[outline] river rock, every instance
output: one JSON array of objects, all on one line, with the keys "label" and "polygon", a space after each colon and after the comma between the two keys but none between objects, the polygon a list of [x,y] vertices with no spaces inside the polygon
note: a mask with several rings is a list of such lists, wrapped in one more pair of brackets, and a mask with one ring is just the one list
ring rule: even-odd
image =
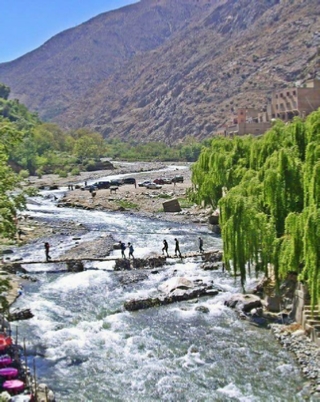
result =
[{"label": "river rock", "polygon": [[125,259],[119,259],[115,261],[114,271],[129,270],[131,269],[131,265],[130,260],[123,258]]},{"label": "river rock", "polygon": [[8,317],[9,318],[7,318],[9,322],[23,320],[29,319],[34,317],[30,309],[25,309],[21,310],[17,309],[17,310],[11,313],[12,312],[9,312]]},{"label": "river rock", "polygon": [[236,294],[231,296],[230,300],[225,301],[225,305],[232,308],[236,308],[239,312],[246,313],[250,312],[253,309],[262,307],[262,303],[260,298],[257,296],[250,294]]},{"label": "river rock", "polygon": [[162,267],[166,262],[166,258],[164,257],[158,256],[160,257],[152,257],[144,259],[139,258],[131,259],[133,260],[125,259],[119,259],[115,261],[115,265],[114,269],[115,271],[126,270],[134,269],[151,268],[155,268]]},{"label": "river rock", "polygon": [[183,291],[190,288],[194,287],[194,286],[193,282],[188,279],[184,277],[174,277],[164,282],[166,283],[161,284],[158,288],[161,292],[168,294],[167,295],[178,289]]},{"label": "river rock", "polygon": [[165,294],[154,297],[129,300],[124,303],[124,308],[129,311],[133,311],[170,304],[175,302],[194,299],[203,296],[215,296],[220,292],[213,288],[212,282],[206,283],[201,280],[202,279],[192,281],[186,278],[180,277],[178,278],[171,278],[162,285],[160,287]]},{"label": "river rock", "polygon": [[163,266],[166,262],[166,258],[164,257],[158,256],[160,257],[152,257],[145,259],[141,259],[135,258],[132,262],[132,264],[133,268],[137,269],[146,267],[155,268]]},{"label": "river rock", "polygon": [[6,255],[11,254],[13,254],[15,252],[11,249],[6,249],[2,251],[2,254]]},{"label": "river rock", "polygon": [[67,269],[69,272],[80,272],[84,271],[84,266],[82,261],[66,261]]},{"label": "river rock", "polygon": [[217,263],[207,262],[205,263],[201,266],[202,269],[206,271],[211,270],[217,270],[219,269],[219,265]]},{"label": "river rock", "polygon": [[215,263],[216,262],[221,262],[223,258],[223,252],[219,250],[215,250],[217,251],[209,251],[202,254],[202,260],[205,262]]},{"label": "river rock", "polygon": [[146,271],[136,270],[129,270],[131,271],[127,271],[119,272],[117,277],[121,285],[126,285],[139,282],[147,279],[148,277]]},{"label": "river rock", "polygon": [[194,309],[197,311],[204,313],[208,313],[210,312],[209,308],[208,308],[204,306],[198,306]]}]

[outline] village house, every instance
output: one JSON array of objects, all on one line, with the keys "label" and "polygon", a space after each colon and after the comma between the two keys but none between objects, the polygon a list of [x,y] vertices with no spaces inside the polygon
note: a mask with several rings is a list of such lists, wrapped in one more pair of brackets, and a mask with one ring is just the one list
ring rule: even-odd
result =
[{"label": "village house", "polygon": [[279,119],[286,122],[291,120],[296,116],[304,118],[309,114],[316,110],[320,107],[320,79],[311,79],[304,82],[302,86],[278,90],[273,93],[271,100],[267,105],[265,110],[259,110],[252,108],[238,108],[237,115],[233,120],[233,124],[222,127],[216,134],[223,136],[246,135],[244,134],[261,135],[271,127],[272,121]]}]

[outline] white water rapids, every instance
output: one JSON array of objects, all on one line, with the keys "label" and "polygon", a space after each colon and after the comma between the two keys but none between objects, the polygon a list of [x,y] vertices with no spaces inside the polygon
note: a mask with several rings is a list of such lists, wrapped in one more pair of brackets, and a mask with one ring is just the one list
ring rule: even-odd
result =
[{"label": "white water rapids", "polygon": [[[38,381],[47,383],[54,391],[58,401],[73,402],[142,401],[220,401],[303,401],[301,390],[304,383],[293,357],[278,344],[268,330],[255,327],[244,321],[239,320],[235,312],[224,306],[224,301],[232,293],[239,291],[239,284],[226,273],[219,271],[204,271],[200,269],[200,260],[190,259],[183,262],[173,262],[164,269],[152,274],[148,270],[146,279],[134,283],[124,284],[120,282],[121,273],[103,270],[111,267],[106,263],[92,264],[100,270],[89,270],[79,273],[52,274],[42,272],[52,268],[52,264],[40,264],[24,267],[31,271],[43,271],[35,275],[39,282],[27,284],[15,307],[30,307],[35,316],[31,320],[19,322],[19,338],[26,338],[29,366],[35,357]],[[115,239],[133,242],[137,258],[152,252],[160,253],[163,237],[169,241],[169,251],[173,252],[173,238],[179,237],[182,252],[197,250],[197,240],[200,232],[204,240],[204,248],[222,249],[221,239],[213,234],[204,225],[184,225],[156,220],[145,219],[126,214],[58,208],[49,199],[40,199],[30,204],[28,213],[40,221],[57,227],[67,220],[82,223],[87,229],[80,241],[97,238],[110,233]],[[123,302],[129,299],[156,294],[159,285],[172,276],[184,276],[188,278],[208,278],[225,291],[214,297],[208,297],[132,313],[123,310]],[[58,257],[62,252],[76,244],[71,235],[68,239],[57,230],[50,240],[52,247],[52,258]],[[43,240],[17,249],[15,255],[34,260],[44,258]],[[210,311],[206,314],[197,310],[198,306],[205,306]],[[120,255],[120,250],[115,250],[114,255]]]}]

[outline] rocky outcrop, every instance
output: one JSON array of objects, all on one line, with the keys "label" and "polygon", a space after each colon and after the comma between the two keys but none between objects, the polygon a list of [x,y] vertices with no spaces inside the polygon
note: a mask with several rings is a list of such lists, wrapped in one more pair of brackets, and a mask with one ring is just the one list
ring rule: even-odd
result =
[{"label": "rocky outcrop", "polygon": [[201,279],[193,281],[186,278],[172,278],[159,287],[159,290],[161,290],[165,293],[156,297],[143,298],[130,300],[124,303],[124,308],[129,311],[135,311],[170,304],[175,302],[197,298],[203,296],[215,296],[220,292],[213,287],[213,283],[204,283]]}]

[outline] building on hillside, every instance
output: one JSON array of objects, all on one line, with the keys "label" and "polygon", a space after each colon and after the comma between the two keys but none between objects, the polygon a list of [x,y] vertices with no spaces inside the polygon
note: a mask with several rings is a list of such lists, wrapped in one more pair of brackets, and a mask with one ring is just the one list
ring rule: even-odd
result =
[{"label": "building on hillside", "polygon": [[271,101],[267,105],[265,110],[259,110],[252,108],[239,108],[237,112],[237,116],[233,124],[226,127],[222,127],[216,134],[221,136],[232,137],[236,135],[244,135],[249,134],[256,135],[260,135],[266,132],[271,126],[272,122],[276,119],[280,119],[286,122],[292,120],[296,115],[304,118],[309,114],[316,110],[320,107],[320,79],[309,79],[300,87],[294,87],[275,91],[272,95]]},{"label": "building on hillside", "polygon": [[320,107],[320,80],[316,79],[312,79],[307,81],[306,81],[302,87],[296,87],[279,90],[273,93],[271,103],[271,114],[270,119],[280,119],[284,121],[291,121],[296,115],[304,118],[309,114],[316,110]]},{"label": "building on hillside", "polygon": [[239,108],[237,111],[237,124],[245,123],[249,123],[258,122],[258,116],[259,112],[257,109],[251,108]]}]

